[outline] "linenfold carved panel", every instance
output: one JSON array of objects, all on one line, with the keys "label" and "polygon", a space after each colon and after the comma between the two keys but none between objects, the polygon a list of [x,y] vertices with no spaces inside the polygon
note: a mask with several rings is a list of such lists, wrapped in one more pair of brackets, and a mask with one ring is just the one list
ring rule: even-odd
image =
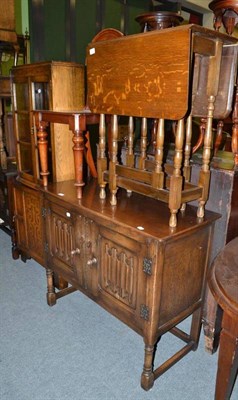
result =
[{"label": "linenfold carved panel", "polygon": [[138,279],[138,262],[136,254],[135,254],[104,238],[102,238],[101,245],[101,285],[103,290],[104,290],[114,297],[132,308],[136,308],[136,291]]},{"label": "linenfold carved panel", "polygon": [[73,247],[72,230],[72,224],[68,221],[67,221],[56,215],[53,215],[53,231],[52,246],[51,250],[54,254],[55,255],[60,258],[64,261],[68,263],[70,260],[72,256]]},{"label": "linenfold carved panel", "polygon": [[71,275],[69,275],[79,287],[86,289],[90,289],[92,293],[96,293],[98,289],[97,258],[97,245],[98,227],[92,220],[79,214],[77,216],[61,207],[50,204],[46,212],[49,223],[48,225],[49,261],[52,269],[67,271]]},{"label": "linenfold carved panel", "polygon": [[97,274],[96,270],[98,265],[97,254],[97,248],[98,228],[94,221],[88,218],[78,214],[77,218],[77,222],[75,226],[76,234],[76,247],[80,249],[81,253],[81,263],[75,265],[76,273],[78,278],[80,282],[83,282],[83,288],[88,289],[97,290],[97,286],[98,281]]},{"label": "linenfold carved panel", "polygon": [[32,248],[36,251],[42,252],[42,236],[41,213],[41,208],[40,203],[37,197],[33,196],[29,193],[25,193],[24,195],[25,199],[25,207],[27,218],[26,218],[28,237]]}]

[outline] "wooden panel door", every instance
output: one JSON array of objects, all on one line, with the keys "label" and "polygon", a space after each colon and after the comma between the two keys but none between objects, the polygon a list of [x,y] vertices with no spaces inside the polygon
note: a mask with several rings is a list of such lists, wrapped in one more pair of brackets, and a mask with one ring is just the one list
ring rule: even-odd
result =
[{"label": "wooden panel door", "polygon": [[97,247],[98,227],[93,221],[73,211],[69,208],[51,202],[46,200],[45,204],[46,222],[48,253],[47,258],[48,266],[61,275],[71,284],[84,291],[89,291],[92,295],[96,295],[98,287],[98,270]]},{"label": "wooden panel door", "polygon": [[45,265],[44,256],[44,248],[45,242],[44,238],[43,225],[42,211],[43,199],[41,193],[37,191],[16,183],[13,188],[14,202],[14,226],[16,235],[17,249],[25,254],[26,256],[34,258],[37,262],[44,266]]},{"label": "wooden panel door", "polygon": [[100,226],[100,240],[99,244],[100,254],[99,279],[100,295],[102,305],[139,333],[142,333],[144,322],[149,314],[149,309],[146,303],[146,297],[147,279],[149,276],[146,271],[146,262],[150,263],[149,250],[145,244],[120,234],[116,231],[111,230]]}]

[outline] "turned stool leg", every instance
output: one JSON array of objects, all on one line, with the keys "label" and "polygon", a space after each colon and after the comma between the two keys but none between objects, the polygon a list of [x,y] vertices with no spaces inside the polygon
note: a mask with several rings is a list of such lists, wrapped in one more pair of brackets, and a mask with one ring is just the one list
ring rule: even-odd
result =
[{"label": "turned stool leg", "polygon": [[106,195],[106,193],[105,189],[106,183],[104,180],[104,175],[103,175],[107,168],[106,149],[106,133],[105,116],[104,114],[100,114],[99,133],[99,141],[98,150],[97,161],[98,181],[100,189],[100,193],[99,195],[100,199],[105,199]]},{"label": "turned stool leg", "polygon": [[145,168],[146,153],[147,147],[147,120],[146,118],[142,118],[141,125],[141,130],[140,149],[140,156],[138,160],[138,165],[139,169],[144,170]]},{"label": "turned stool leg", "polygon": [[235,380],[238,368],[238,318],[231,317],[224,312],[222,322],[222,329],[220,339],[220,344],[217,375],[216,382],[215,400],[229,400],[231,395]]},{"label": "turned stool leg", "polygon": [[[187,118],[186,125],[186,133],[185,140],[184,155],[183,174],[185,181],[186,182],[190,182],[191,178],[191,167],[190,163],[191,151],[192,129],[192,115],[191,115]],[[183,203],[181,206],[181,211],[184,212],[186,208],[186,203]]]},{"label": "turned stool leg", "polygon": [[111,194],[110,204],[114,206],[115,205],[117,204],[117,200],[116,196],[117,190],[116,166],[118,162],[117,158],[118,146],[118,119],[117,115],[112,115],[112,146],[110,154],[109,171],[109,186]]},{"label": "turned stool leg", "polygon": [[163,165],[164,147],[164,119],[159,119],[158,123],[157,124],[157,130],[155,148],[154,155],[155,153],[155,166],[154,170],[152,174],[152,186],[156,188],[162,189],[164,185],[164,174],[162,166]]},{"label": "turned stool leg", "polygon": [[211,156],[212,138],[212,127],[214,108],[215,96],[210,96],[208,104],[208,112],[206,124],[206,129],[204,138],[203,159],[202,170],[201,168],[199,179],[199,186],[203,188],[202,196],[199,200],[199,204],[198,208],[197,213],[198,218],[204,218],[204,210],[205,204],[208,198],[209,187],[210,177],[210,160]]},{"label": "turned stool leg", "polygon": [[47,304],[50,306],[52,306],[56,304],[56,296],[54,284],[53,279],[53,271],[50,269],[46,269],[47,285]]},{"label": "turned stool leg", "polygon": [[47,141],[48,135],[46,129],[48,125],[48,122],[41,121],[41,113],[39,117],[39,122],[37,135],[38,139],[38,147],[40,162],[41,168],[40,175],[42,176],[43,182],[43,186],[46,187],[48,186],[48,177],[49,173],[48,168],[48,139]]},{"label": "turned stool leg", "polygon": [[175,142],[175,146],[174,165],[173,174],[170,179],[170,185],[169,204],[170,214],[169,226],[172,228],[176,227],[177,223],[177,218],[176,214],[181,206],[181,202],[182,190],[183,179],[181,175],[181,170],[183,154],[184,132],[184,120],[182,119],[178,121]]}]

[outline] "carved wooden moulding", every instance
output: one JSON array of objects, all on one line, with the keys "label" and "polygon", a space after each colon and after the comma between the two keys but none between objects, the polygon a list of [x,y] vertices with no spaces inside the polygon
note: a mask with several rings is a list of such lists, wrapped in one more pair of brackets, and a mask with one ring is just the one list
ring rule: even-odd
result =
[{"label": "carved wooden moulding", "polygon": [[223,24],[229,36],[233,33],[234,29],[238,22],[238,1],[236,0],[214,0],[209,4],[209,8],[213,11],[214,15],[214,26],[216,30],[219,30]]}]

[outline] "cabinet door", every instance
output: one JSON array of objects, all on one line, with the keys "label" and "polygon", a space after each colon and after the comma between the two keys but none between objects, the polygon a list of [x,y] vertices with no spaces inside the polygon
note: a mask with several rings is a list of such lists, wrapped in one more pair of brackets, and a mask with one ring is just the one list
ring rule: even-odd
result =
[{"label": "cabinet door", "polygon": [[143,325],[143,317],[142,312],[146,307],[146,294],[147,276],[144,271],[144,265],[150,250],[143,241],[140,242],[103,227],[100,227],[100,260],[99,277],[100,293],[102,301],[113,314],[120,315],[121,319],[134,329],[140,330]]},{"label": "cabinet door", "polygon": [[18,82],[14,82],[13,87],[13,94],[14,116],[14,122],[16,138],[17,154],[17,158],[19,171],[22,177],[30,181],[34,181],[34,177],[36,180],[37,174],[36,169],[34,164],[34,145],[32,142],[32,133],[31,129],[32,123],[29,112],[31,105],[31,93],[30,95],[28,80]]},{"label": "cabinet door", "polygon": [[98,227],[93,221],[81,215],[76,214],[66,207],[46,201],[46,208],[48,253],[48,263],[49,267],[56,271],[65,279],[72,284],[80,289],[88,291],[93,295],[96,295],[98,286],[97,269],[97,238]]},{"label": "cabinet door", "polygon": [[42,195],[37,191],[27,188],[22,185],[16,184],[13,189],[14,199],[14,209],[15,213],[14,218],[14,224],[16,232],[17,248],[29,256],[33,258],[42,265],[44,265],[44,241],[42,214],[42,203],[43,205]]},{"label": "cabinet door", "polygon": [[36,183],[40,180],[39,167],[39,161],[37,145],[37,134],[33,123],[32,110],[36,109],[49,109],[49,79],[47,75],[35,76],[33,78],[30,76],[25,76],[20,73],[15,72],[12,79],[13,94],[14,124],[15,132],[16,136],[17,156],[18,167],[21,178],[26,179],[27,181]]}]

